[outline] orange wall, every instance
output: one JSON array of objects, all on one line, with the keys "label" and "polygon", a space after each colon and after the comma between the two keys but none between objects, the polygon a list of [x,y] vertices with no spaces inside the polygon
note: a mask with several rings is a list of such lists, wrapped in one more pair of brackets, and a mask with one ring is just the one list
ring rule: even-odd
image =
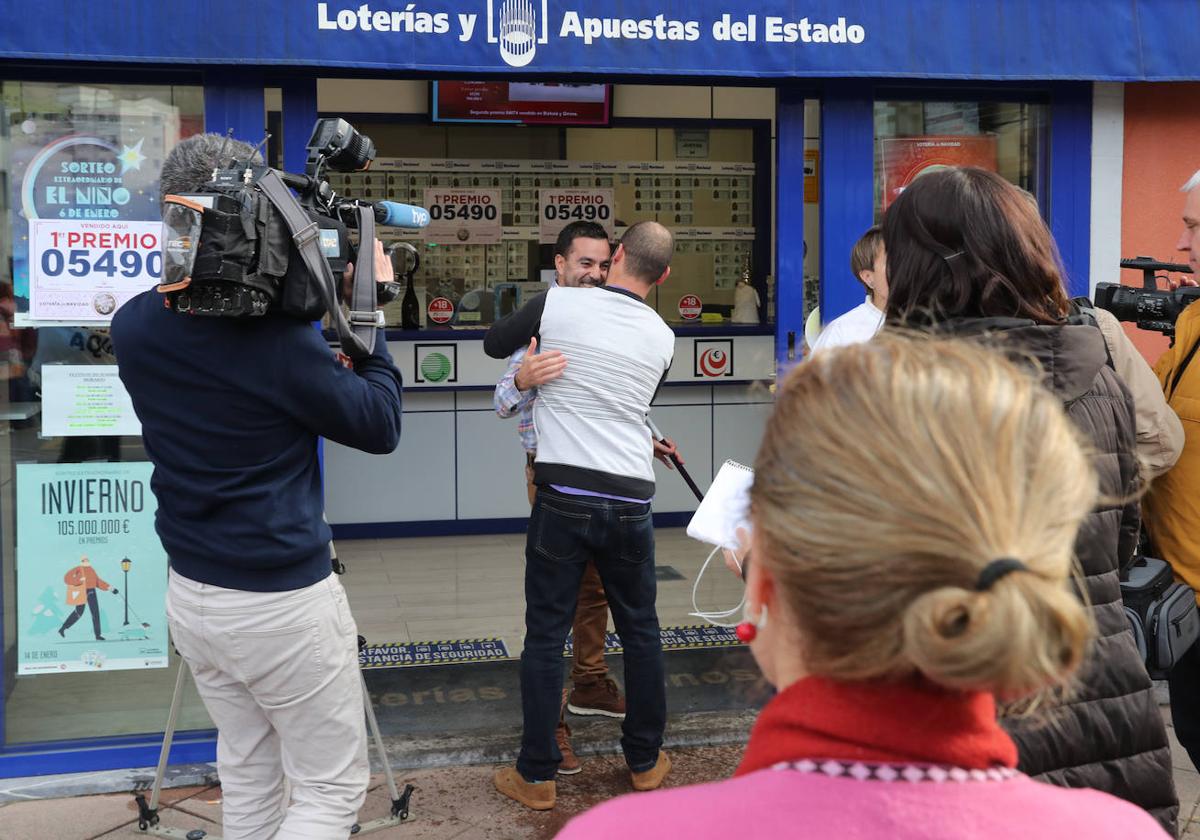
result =
[{"label": "orange wall", "polygon": [[[1121,219],[1122,232],[1121,251],[1123,259],[1145,254],[1168,262],[1186,262],[1186,257],[1174,249],[1182,229],[1181,216],[1184,197],[1178,190],[1200,166],[1200,147],[1194,138],[1200,137],[1200,83],[1134,83],[1125,85],[1124,150]],[[1125,325],[1135,343],[1150,360],[1156,359],[1167,347],[1167,341],[1155,333],[1139,331],[1131,325]],[[1141,273],[1135,271],[1122,271],[1122,283],[1141,286]],[[1093,195],[1092,201],[1105,201],[1104,196]]]}]

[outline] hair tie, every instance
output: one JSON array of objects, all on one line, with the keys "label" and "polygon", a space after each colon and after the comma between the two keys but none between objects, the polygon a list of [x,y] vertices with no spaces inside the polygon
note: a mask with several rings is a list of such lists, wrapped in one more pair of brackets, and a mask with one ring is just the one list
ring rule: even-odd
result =
[{"label": "hair tie", "polygon": [[974,588],[980,592],[988,591],[1000,579],[1012,572],[1019,571],[1028,571],[1028,567],[1019,559],[1008,557],[991,560],[982,570]]}]

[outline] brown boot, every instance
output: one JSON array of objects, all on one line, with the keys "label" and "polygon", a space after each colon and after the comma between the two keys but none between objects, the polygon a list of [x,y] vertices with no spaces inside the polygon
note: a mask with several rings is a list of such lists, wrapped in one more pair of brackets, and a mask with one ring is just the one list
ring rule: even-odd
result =
[{"label": "brown boot", "polygon": [[623,720],[626,713],[625,700],[614,680],[610,676],[592,683],[573,686],[569,696],[567,707],[571,713],[582,716],[601,715]]},{"label": "brown boot", "polygon": [[561,775],[573,775],[581,772],[582,768],[580,760],[574,751],[570,742],[571,729],[565,721],[566,696],[564,691],[563,703],[560,712],[560,717],[555,734],[556,742],[562,756],[557,772]]},{"label": "brown boot", "polygon": [[556,787],[554,781],[536,782],[527,782],[514,767],[506,767],[496,771],[493,779],[495,788],[502,794],[534,810],[549,810],[554,808],[556,800]]},{"label": "brown boot", "polygon": [[638,791],[648,791],[657,789],[671,770],[671,762],[666,752],[660,750],[656,764],[647,770],[640,772],[631,772],[632,787]]}]

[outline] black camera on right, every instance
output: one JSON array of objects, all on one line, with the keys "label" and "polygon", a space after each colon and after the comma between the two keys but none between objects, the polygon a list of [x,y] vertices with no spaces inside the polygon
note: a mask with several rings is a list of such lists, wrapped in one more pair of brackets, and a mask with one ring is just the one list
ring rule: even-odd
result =
[{"label": "black camera on right", "polygon": [[1139,329],[1154,331],[1173,337],[1177,319],[1185,308],[1200,297],[1200,287],[1184,286],[1174,290],[1160,290],[1157,286],[1157,275],[1162,272],[1193,273],[1189,265],[1160,262],[1150,257],[1140,256],[1134,259],[1120,261],[1120,267],[1143,271],[1143,288],[1138,288],[1116,283],[1098,283],[1095,292],[1095,305],[1111,312],[1118,320],[1135,323]]}]

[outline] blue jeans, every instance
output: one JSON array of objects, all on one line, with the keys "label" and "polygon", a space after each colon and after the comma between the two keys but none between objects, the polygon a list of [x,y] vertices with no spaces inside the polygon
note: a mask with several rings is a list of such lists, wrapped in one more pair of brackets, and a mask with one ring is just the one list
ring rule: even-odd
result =
[{"label": "blue jeans", "polygon": [[555,741],[563,681],[563,646],[572,624],[581,581],[589,558],[600,574],[617,631],[623,644],[627,712],[621,742],[628,767],[638,773],[656,765],[666,723],[665,675],[656,605],[653,526],[650,505],[559,493],[539,486],[530,519],[526,547],[526,635],[521,661],[521,682],[524,731],[516,768],[527,781],[553,780],[562,757]]}]

